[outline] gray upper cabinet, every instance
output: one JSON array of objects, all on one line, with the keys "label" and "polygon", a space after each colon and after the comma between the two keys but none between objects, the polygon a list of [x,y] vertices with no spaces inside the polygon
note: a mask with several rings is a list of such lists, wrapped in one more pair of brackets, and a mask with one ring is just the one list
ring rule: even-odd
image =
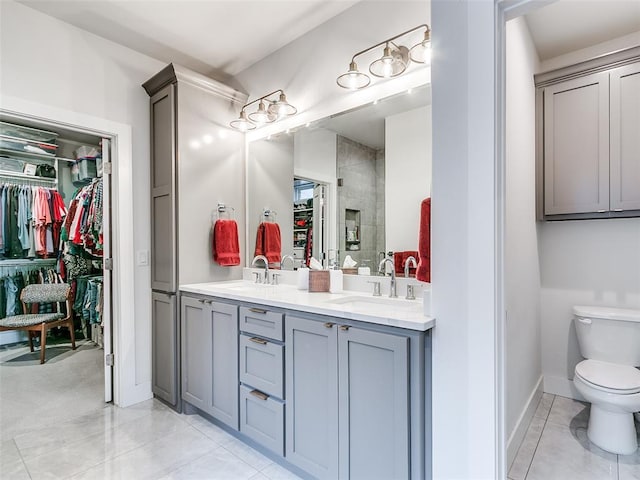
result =
[{"label": "gray upper cabinet", "polygon": [[610,102],[611,122],[610,154],[611,164],[610,172],[611,178],[611,207],[612,211],[640,210],[640,62],[612,70],[610,74],[610,90],[611,98]]},{"label": "gray upper cabinet", "polygon": [[338,370],[337,339],[338,326],[333,322],[322,322],[289,315],[286,319],[286,374],[287,396],[286,423],[286,457],[288,461],[319,479],[334,479],[338,477]]},{"label": "gray upper cabinet", "polygon": [[339,468],[340,478],[353,480],[368,479],[409,479],[410,454],[409,445],[409,340],[405,337],[341,325],[338,337],[339,367],[339,441],[340,449]]},{"label": "gray upper cabinet", "polygon": [[536,75],[537,97],[536,103],[537,117],[537,199],[538,220],[552,220],[640,216],[640,46],[600,57],[584,63]]},{"label": "gray upper cabinet", "polygon": [[151,97],[151,223],[152,227],[151,244],[151,281],[152,289],[167,292],[176,292],[176,222],[175,199],[176,192],[175,159],[175,86],[171,83]]},{"label": "gray upper cabinet", "polygon": [[607,73],[598,73],[545,88],[544,95],[544,211],[546,215],[595,212],[603,212],[609,209],[609,81]]},{"label": "gray upper cabinet", "polygon": [[238,392],[238,307],[234,305],[181,295],[181,305],[182,397],[184,401],[237,430],[239,421]]},{"label": "gray upper cabinet", "polygon": [[152,336],[153,344],[152,348],[153,364],[158,367],[153,369],[152,376],[152,389],[153,393],[174,407],[178,405],[178,375],[176,354],[178,337],[178,326],[176,320],[176,295],[160,292],[152,292]]}]

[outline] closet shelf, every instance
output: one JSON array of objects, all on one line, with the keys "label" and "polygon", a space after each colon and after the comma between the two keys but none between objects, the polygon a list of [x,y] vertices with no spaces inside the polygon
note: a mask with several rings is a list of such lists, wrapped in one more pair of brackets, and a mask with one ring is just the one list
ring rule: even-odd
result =
[{"label": "closet shelf", "polygon": [[56,160],[70,162],[75,162],[75,160],[73,159],[51,155],[34,153],[8,149],[4,148],[0,148],[0,155],[23,159],[27,159],[48,160],[52,161]]},{"label": "closet shelf", "polygon": [[24,174],[26,173],[15,172],[4,170],[0,170],[0,177],[4,178],[8,178],[27,179],[33,181],[38,181],[48,183],[52,185],[57,184],[57,178],[51,178],[32,175]]},{"label": "closet shelf", "polygon": [[45,258],[47,259],[39,258],[35,258],[13,259],[6,259],[2,258],[1,261],[1,266],[4,267],[10,266],[31,265],[51,265],[56,263],[57,259],[55,258]]}]

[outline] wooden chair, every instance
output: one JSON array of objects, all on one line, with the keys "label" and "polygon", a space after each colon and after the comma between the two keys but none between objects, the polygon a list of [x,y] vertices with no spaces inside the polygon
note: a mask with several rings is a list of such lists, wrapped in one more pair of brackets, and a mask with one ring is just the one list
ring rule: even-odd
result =
[{"label": "wooden chair", "polygon": [[[67,284],[37,284],[27,285],[22,291],[20,297],[23,307],[23,314],[0,319],[0,331],[13,330],[23,330],[28,331],[30,351],[34,352],[33,338],[38,336],[40,331],[41,344],[40,363],[44,364],[45,360],[46,336],[49,329],[59,326],[67,326],[70,332],[72,349],[76,349],[75,340],[71,296],[71,287]],[[28,303],[32,312],[37,311],[37,304],[54,302],[66,302],[66,316],[61,313],[29,313]]]}]

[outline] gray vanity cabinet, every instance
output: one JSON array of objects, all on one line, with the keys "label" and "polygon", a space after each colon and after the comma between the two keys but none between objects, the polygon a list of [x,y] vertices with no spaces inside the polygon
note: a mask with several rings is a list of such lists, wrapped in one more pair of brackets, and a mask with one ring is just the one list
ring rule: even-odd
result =
[{"label": "gray vanity cabinet", "polygon": [[405,337],[341,325],[338,336],[339,442],[340,448],[339,467],[340,479],[396,479],[409,478],[410,455],[409,450],[409,339]]},{"label": "gray vanity cabinet", "polygon": [[287,412],[286,456],[288,461],[318,478],[367,479],[409,478],[411,462],[409,444],[410,432],[409,417],[409,338],[402,336],[329,322],[325,322],[286,315],[286,358]]},{"label": "gray vanity cabinet", "polygon": [[179,403],[177,357],[179,339],[176,312],[176,298],[174,294],[159,292],[152,292],[152,339],[153,343],[152,348],[153,364],[157,367],[152,370],[152,390],[154,394],[169,404],[175,407]]},{"label": "gray vanity cabinet", "polygon": [[239,419],[238,366],[238,309],[236,305],[182,295],[181,302],[182,399],[190,404],[229,426],[237,430]]},{"label": "gray vanity cabinet", "polygon": [[292,315],[286,315],[286,378],[287,394],[286,425],[286,457],[288,461],[319,479],[334,479],[338,477],[338,365],[337,342],[338,326],[333,322],[323,322]]}]

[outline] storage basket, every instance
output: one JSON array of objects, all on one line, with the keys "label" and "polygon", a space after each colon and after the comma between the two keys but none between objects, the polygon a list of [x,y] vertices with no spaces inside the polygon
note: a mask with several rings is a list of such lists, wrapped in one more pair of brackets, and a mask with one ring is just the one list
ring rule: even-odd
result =
[{"label": "storage basket", "polygon": [[329,292],[330,282],[330,272],[327,270],[309,270],[309,292]]}]

